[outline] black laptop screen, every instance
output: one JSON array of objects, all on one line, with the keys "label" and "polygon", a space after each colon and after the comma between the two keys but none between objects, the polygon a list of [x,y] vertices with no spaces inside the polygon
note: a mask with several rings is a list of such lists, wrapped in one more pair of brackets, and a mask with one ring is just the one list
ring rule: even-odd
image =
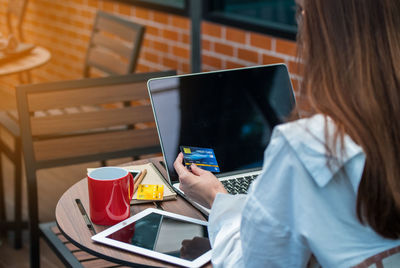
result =
[{"label": "black laptop screen", "polygon": [[262,167],[263,153],[269,142],[272,130],[276,125],[287,120],[295,104],[292,88],[286,65],[269,65],[221,71],[177,76],[150,80],[148,84],[151,99],[167,169],[172,183],[178,180],[177,175],[174,170],[173,163],[180,151],[180,146],[187,146],[207,148],[213,149],[221,172],[215,175]]}]

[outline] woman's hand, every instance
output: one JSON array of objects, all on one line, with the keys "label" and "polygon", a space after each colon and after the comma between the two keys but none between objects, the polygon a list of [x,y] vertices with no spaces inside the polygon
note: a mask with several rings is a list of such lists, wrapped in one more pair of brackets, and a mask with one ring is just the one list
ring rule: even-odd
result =
[{"label": "woman's hand", "polygon": [[191,165],[191,172],[182,164],[183,160],[183,155],[184,154],[180,153],[174,163],[174,167],[179,177],[180,183],[180,189],[190,198],[202,205],[210,209],[217,193],[227,193],[221,182],[210,172],[202,169],[198,167],[194,164]]}]

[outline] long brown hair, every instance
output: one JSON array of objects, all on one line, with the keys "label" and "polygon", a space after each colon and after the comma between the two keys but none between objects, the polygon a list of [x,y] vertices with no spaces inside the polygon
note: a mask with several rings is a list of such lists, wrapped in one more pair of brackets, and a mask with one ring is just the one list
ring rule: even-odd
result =
[{"label": "long brown hair", "polygon": [[368,224],[383,237],[395,239],[400,238],[400,0],[305,0],[299,39],[301,48],[301,56],[304,64],[302,90],[305,90],[311,105],[317,113],[321,113],[331,118],[337,125],[336,132],[331,137],[331,143],[335,145],[336,139],[343,140],[344,134],[348,134],[355,142],[361,146],[366,155],[366,161],[357,196],[357,215],[360,221]]}]

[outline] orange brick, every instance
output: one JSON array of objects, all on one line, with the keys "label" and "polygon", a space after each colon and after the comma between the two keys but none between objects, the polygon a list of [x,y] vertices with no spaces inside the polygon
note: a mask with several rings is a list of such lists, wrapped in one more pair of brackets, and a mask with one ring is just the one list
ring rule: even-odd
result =
[{"label": "orange brick", "polygon": [[140,63],[137,65],[137,71],[140,72],[150,72],[150,68],[149,67],[144,65]]},{"label": "orange brick", "polygon": [[231,69],[245,67],[243,64],[239,64],[239,63],[227,60],[226,63],[226,67],[227,69]]},{"label": "orange brick", "polygon": [[190,64],[186,62],[182,62],[184,63],[181,63],[181,68],[184,73],[189,73],[190,71]]},{"label": "orange brick", "polygon": [[251,33],[250,36],[250,45],[260,48],[270,50],[271,48],[271,44],[272,40],[271,38],[261,34]]},{"label": "orange brick", "polygon": [[222,60],[218,58],[212,56],[204,55],[203,54],[202,59],[203,64],[208,65],[212,67],[218,68],[221,69],[222,67]]},{"label": "orange brick", "polygon": [[238,56],[240,59],[256,63],[258,62],[258,53],[247,49],[243,49],[239,48],[238,51]]},{"label": "orange brick", "polygon": [[180,47],[174,46],[172,50],[173,54],[173,55],[184,58],[188,58],[190,57],[190,53],[188,49]]},{"label": "orange brick", "polygon": [[101,9],[108,12],[114,12],[114,1],[105,1],[103,0],[102,2]]},{"label": "orange brick", "polygon": [[154,21],[159,22],[157,23],[168,24],[168,15],[164,14],[166,13],[157,12],[152,13],[154,14]]},{"label": "orange brick", "polygon": [[142,47],[153,48],[153,41],[146,39],[144,39],[143,42]]},{"label": "orange brick", "polygon": [[145,29],[146,36],[148,34],[158,36],[159,34],[159,30],[158,28],[147,25]]},{"label": "orange brick", "polygon": [[131,8],[132,10],[131,6],[123,3],[118,3],[117,8],[118,6],[118,11],[119,13],[125,15],[129,15],[127,16],[131,15]]},{"label": "orange brick", "polygon": [[145,51],[147,52],[142,52],[143,58],[147,60],[152,62],[159,63],[159,56],[156,54],[152,53]]},{"label": "orange brick", "polygon": [[94,18],[95,13],[94,11],[90,11],[83,9],[79,10],[78,13],[79,15],[84,17],[88,19],[90,19]]},{"label": "orange brick", "polygon": [[297,48],[296,43],[292,41],[288,41],[281,39],[276,39],[276,52],[292,56],[296,56],[297,54]]},{"label": "orange brick", "polygon": [[135,12],[135,16],[142,19],[147,19],[147,21],[150,17],[150,12],[148,10],[141,8],[137,8],[136,6]]},{"label": "orange brick", "polygon": [[221,37],[222,31],[222,27],[218,25],[209,23],[203,23],[202,26],[202,34],[217,37]]},{"label": "orange brick", "polygon": [[210,51],[211,49],[211,45],[212,43],[210,41],[206,40],[203,39],[202,42],[202,48],[203,50],[207,50]]},{"label": "orange brick", "polygon": [[154,40],[153,43],[153,47],[155,50],[167,53],[168,51],[168,46],[165,42],[161,42],[157,41]]},{"label": "orange brick", "polygon": [[[73,6],[68,6],[64,7],[65,11],[70,14],[77,14],[79,10],[79,9]],[[59,11],[58,9],[55,10]]]},{"label": "orange brick", "polygon": [[288,64],[288,68],[290,73],[293,74],[301,75],[303,73],[303,69],[304,65],[298,62],[294,61],[290,61]]},{"label": "orange brick", "polygon": [[233,28],[226,28],[226,39],[231,41],[243,44],[246,42],[246,36],[244,31],[235,29]]},{"label": "orange brick", "polygon": [[178,62],[176,60],[167,58],[163,58],[163,65],[174,70],[177,70],[178,68]]},{"label": "orange brick", "polygon": [[86,28],[87,26],[88,25],[80,21],[74,20],[70,22],[72,23],[71,24],[77,27],[82,28]]},{"label": "orange brick", "polygon": [[281,58],[268,55],[264,55],[266,54],[262,55],[262,64],[268,64],[283,63],[284,61],[285,60]]},{"label": "orange brick", "polygon": [[186,44],[190,44],[190,35],[185,33],[181,33],[181,39],[182,43]]},{"label": "orange brick", "polygon": [[182,29],[189,30],[190,26],[190,21],[186,18],[178,16],[171,16],[171,25],[175,27],[178,27]]},{"label": "orange brick", "polygon": [[161,32],[163,32],[162,36],[167,39],[169,39],[173,41],[178,41],[178,32],[165,29]]},{"label": "orange brick", "polygon": [[216,43],[215,42],[214,47],[215,52],[226,55],[231,56],[233,56],[234,51],[233,47],[225,44],[220,43]]}]

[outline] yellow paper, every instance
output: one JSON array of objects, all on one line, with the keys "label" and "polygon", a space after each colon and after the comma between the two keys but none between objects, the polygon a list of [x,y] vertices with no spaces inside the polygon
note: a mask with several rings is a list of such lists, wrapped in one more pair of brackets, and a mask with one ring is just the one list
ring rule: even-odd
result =
[{"label": "yellow paper", "polygon": [[140,200],[163,200],[164,185],[155,185],[145,184],[141,184],[138,186],[137,195],[137,199]]}]

